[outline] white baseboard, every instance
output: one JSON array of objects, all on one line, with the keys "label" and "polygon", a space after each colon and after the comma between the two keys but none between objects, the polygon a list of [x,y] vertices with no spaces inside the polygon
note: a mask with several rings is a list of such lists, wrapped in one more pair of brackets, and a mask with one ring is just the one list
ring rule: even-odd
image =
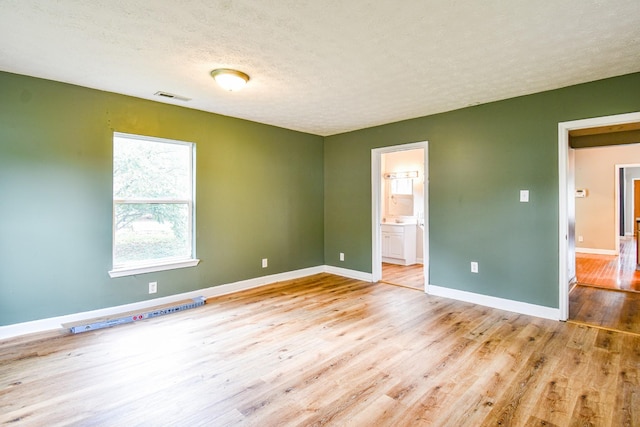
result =
[{"label": "white baseboard", "polygon": [[457,300],[481,305],[502,310],[554,320],[560,320],[560,310],[557,308],[553,308],[526,303],[495,297],[464,291],[441,287],[433,285],[428,285],[426,292],[428,294]]},{"label": "white baseboard", "polygon": [[373,274],[325,265],[265,276],[173,295],[122,305],[95,310],[9,325],[0,326],[0,340],[28,334],[61,329],[62,324],[75,322],[98,317],[106,317],[120,314],[125,312],[138,311],[165,304],[169,304],[184,300],[201,296],[208,298],[233,293],[283,281],[291,280],[325,272],[345,277],[371,282]]},{"label": "white baseboard", "polygon": [[324,266],[325,268],[324,272],[337,275],[349,278],[360,280],[368,282],[373,282],[373,277],[371,273],[367,273],[354,270],[351,270],[333,266]]},{"label": "white baseboard", "polygon": [[[0,326],[0,340],[28,334],[61,329],[62,324],[75,322],[98,317],[112,316],[125,312],[142,310],[164,304],[168,304],[200,296],[207,298],[228,294],[279,282],[300,278],[324,272],[367,282],[373,282],[373,274],[333,266],[323,265],[235,282],[174,295],[96,310],[66,315],[4,326]],[[468,292],[431,285],[427,286],[426,293],[437,296],[454,299],[518,313],[556,320],[560,319],[558,309],[541,306]]]},{"label": "white baseboard", "polygon": [[618,255],[618,252],[614,250],[601,249],[587,248],[576,247],[575,249],[576,253],[592,254],[603,255]]},{"label": "white baseboard", "polygon": [[296,270],[289,272],[280,273],[241,281],[233,283],[216,286],[193,292],[193,293],[204,296],[207,298],[233,293],[283,281],[291,280],[308,276],[321,273],[326,272],[326,266],[319,266]]}]

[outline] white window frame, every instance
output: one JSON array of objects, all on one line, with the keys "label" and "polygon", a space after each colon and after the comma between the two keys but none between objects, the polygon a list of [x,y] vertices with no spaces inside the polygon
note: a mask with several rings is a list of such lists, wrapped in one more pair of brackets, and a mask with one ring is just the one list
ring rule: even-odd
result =
[{"label": "white window frame", "polygon": [[116,199],[112,197],[112,266],[115,259],[116,243],[116,204],[133,203],[151,203],[155,204],[174,203],[187,204],[189,211],[188,233],[191,238],[191,258],[165,258],[156,262],[142,263],[138,263],[117,268],[113,268],[108,273],[111,278],[121,277],[154,272],[197,266],[200,260],[196,258],[195,207],[196,181],[195,174],[196,148],[195,143],[183,141],[161,138],[140,135],[114,132],[113,138],[117,137],[169,144],[185,145],[191,147],[191,161],[189,166],[192,185],[191,186],[191,199]]}]

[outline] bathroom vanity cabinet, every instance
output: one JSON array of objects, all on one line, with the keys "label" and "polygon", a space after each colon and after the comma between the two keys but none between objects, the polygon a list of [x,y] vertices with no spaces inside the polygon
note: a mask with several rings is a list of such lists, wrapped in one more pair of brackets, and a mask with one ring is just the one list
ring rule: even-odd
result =
[{"label": "bathroom vanity cabinet", "polygon": [[382,245],[382,262],[404,265],[411,265],[416,263],[416,224],[381,224]]}]

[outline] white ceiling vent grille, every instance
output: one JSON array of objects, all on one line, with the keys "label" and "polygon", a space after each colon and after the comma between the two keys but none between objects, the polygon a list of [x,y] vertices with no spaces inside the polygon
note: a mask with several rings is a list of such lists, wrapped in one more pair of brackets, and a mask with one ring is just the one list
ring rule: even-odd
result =
[{"label": "white ceiling vent grille", "polygon": [[191,98],[189,98],[182,96],[161,91],[157,91],[154,95],[166,98],[178,100],[186,102],[191,100]]}]

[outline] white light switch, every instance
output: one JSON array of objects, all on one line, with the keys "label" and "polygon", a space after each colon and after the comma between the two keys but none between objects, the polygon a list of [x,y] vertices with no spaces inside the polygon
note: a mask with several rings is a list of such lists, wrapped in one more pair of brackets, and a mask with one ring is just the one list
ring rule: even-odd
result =
[{"label": "white light switch", "polygon": [[529,202],[529,190],[520,190],[520,202]]}]

